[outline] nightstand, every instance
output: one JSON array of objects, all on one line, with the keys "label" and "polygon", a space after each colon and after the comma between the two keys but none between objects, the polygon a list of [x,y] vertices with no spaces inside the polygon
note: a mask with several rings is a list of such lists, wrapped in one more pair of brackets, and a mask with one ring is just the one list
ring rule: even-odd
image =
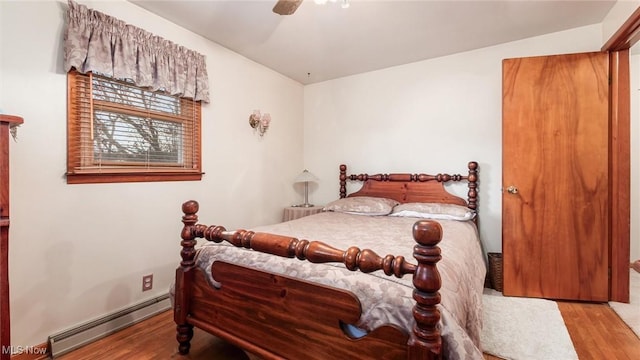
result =
[{"label": "nightstand", "polygon": [[283,217],[283,221],[288,221],[319,213],[322,212],[323,206],[301,207],[291,206],[284,209]]}]

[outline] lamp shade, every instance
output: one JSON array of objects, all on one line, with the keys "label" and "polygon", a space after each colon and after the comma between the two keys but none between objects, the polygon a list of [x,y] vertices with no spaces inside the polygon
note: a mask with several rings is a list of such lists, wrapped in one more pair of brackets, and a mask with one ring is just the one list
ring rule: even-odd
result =
[{"label": "lamp shade", "polygon": [[301,173],[294,179],[294,183],[309,182],[314,182],[319,180],[316,176],[305,169],[302,173]]},{"label": "lamp shade", "polygon": [[304,183],[304,203],[299,205],[295,205],[293,206],[308,207],[313,207],[313,204],[310,204],[308,200],[308,187],[309,189],[308,182],[315,182],[320,180],[306,169],[301,173],[294,179],[294,183]]}]

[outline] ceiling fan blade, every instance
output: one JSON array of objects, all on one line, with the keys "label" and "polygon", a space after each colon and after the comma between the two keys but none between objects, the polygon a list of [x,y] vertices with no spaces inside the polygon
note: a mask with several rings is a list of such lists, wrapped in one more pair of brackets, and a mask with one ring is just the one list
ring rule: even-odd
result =
[{"label": "ceiling fan blade", "polygon": [[300,5],[301,4],[303,0],[279,0],[276,4],[273,9],[273,12],[280,15],[289,15],[293,14]]}]

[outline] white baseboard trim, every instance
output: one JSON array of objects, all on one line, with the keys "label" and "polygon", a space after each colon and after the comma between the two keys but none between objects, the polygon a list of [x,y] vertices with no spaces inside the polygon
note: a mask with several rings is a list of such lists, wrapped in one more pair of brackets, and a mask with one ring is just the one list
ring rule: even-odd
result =
[{"label": "white baseboard trim", "polygon": [[87,344],[114,333],[125,328],[171,308],[171,304],[169,294],[165,294],[97,319],[49,336],[48,341],[52,359],[53,358],[69,352]]}]

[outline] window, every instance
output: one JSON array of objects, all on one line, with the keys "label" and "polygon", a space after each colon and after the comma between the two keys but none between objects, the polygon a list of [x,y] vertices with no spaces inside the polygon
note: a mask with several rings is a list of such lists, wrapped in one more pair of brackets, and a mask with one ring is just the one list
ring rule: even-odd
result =
[{"label": "window", "polygon": [[121,81],[91,73],[83,74],[72,69],[68,74],[68,153],[67,180],[68,184],[85,183],[195,180],[201,180],[201,103],[195,101],[137,87],[131,82]]}]

